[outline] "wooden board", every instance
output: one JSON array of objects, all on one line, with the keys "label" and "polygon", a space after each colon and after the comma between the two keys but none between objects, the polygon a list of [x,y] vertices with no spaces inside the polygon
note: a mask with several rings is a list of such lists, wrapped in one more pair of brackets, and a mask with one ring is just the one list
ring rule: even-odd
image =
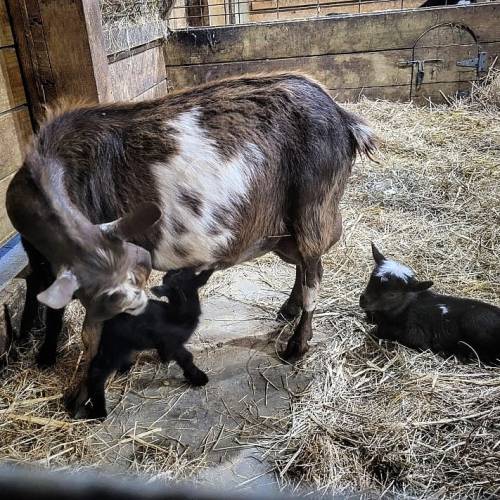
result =
[{"label": "wooden board", "polygon": [[14,42],[11,28],[7,11],[6,7],[5,0],[0,0],[0,47],[6,46],[13,45]]},{"label": "wooden board", "polygon": [[151,99],[155,99],[167,95],[169,88],[167,82],[167,80],[163,80],[163,81],[151,88],[147,90],[133,99],[135,101],[142,101]]},{"label": "wooden board", "polygon": [[381,86],[410,84],[411,74],[411,67],[402,67],[398,65],[398,61],[411,59],[411,49],[394,51],[374,52],[306,57],[280,59],[265,61],[250,61],[235,63],[171,67],[167,68],[167,75],[174,89],[189,87],[226,77],[250,73],[277,71],[298,71],[308,74],[317,79],[329,89],[342,88],[354,88],[361,87],[367,80],[369,74],[369,86]]},{"label": "wooden board", "polygon": [[23,107],[0,115],[0,180],[18,169],[21,165],[26,146],[28,144],[32,131],[29,113],[27,107]]},{"label": "wooden board", "polygon": [[155,47],[121,60],[109,65],[109,71],[113,93],[115,100],[129,100],[138,96],[159,83],[166,78],[166,71],[163,51],[162,47]]},{"label": "wooden board", "polygon": [[275,59],[308,55],[334,54],[410,48],[424,31],[437,24],[447,22],[465,23],[470,25],[482,42],[500,41],[500,4],[478,4],[471,6],[384,12],[367,16],[347,15],[301,21],[176,31],[166,40],[165,49],[166,62],[168,66],[177,65],[255,60]]},{"label": "wooden board", "polygon": [[[3,208],[0,211],[0,244],[4,242],[8,238],[15,232],[13,227],[7,215],[7,211]],[[0,180],[0,207],[6,207],[5,206],[6,196],[6,192],[9,184],[15,174],[15,172],[4,179]]]},{"label": "wooden board", "polygon": [[26,99],[20,69],[17,58],[16,53],[14,48],[4,48],[0,50],[0,112],[12,109],[25,103]]}]

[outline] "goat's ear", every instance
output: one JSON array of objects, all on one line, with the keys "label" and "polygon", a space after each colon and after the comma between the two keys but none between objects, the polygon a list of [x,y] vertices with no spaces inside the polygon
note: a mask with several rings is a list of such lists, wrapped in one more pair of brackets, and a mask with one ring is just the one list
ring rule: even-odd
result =
[{"label": "goat's ear", "polygon": [[377,264],[381,264],[386,259],[384,256],[378,249],[372,241],[371,245],[373,258],[374,260]]},{"label": "goat's ear", "polygon": [[53,309],[60,309],[66,306],[72,299],[74,293],[79,289],[79,284],[76,276],[70,271],[66,270],[58,275],[58,276],[51,286],[37,295],[37,299],[43,304]]},{"label": "goat's ear", "polygon": [[419,281],[410,285],[411,290],[417,292],[425,291],[433,286],[433,281]]},{"label": "goat's ear", "polygon": [[149,202],[145,202],[136,207],[132,212],[112,222],[103,224],[99,226],[102,231],[110,236],[126,241],[132,239],[136,236],[145,232],[155,224],[162,216],[162,211],[155,203]]}]

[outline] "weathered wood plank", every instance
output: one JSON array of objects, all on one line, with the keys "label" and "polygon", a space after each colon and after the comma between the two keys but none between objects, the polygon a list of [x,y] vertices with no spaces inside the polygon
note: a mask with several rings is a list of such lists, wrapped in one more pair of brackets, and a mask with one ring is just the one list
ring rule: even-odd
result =
[{"label": "weathered wood plank", "polygon": [[447,22],[464,23],[471,27],[482,42],[500,41],[500,4],[480,4],[480,5],[386,12],[362,16],[354,16],[346,15],[300,21],[177,31],[166,40],[165,49],[167,66],[178,65],[296,57],[311,55],[333,54],[410,48],[424,31],[438,24]]},{"label": "weathered wood plank", "polygon": [[396,51],[374,52],[355,54],[347,54],[280,59],[267,61],[250,61],[235,63],[173,67],[167,68],[167,76],[175,89],[190,87],[226,77],[241,75],[247,73],[253,73],[277,71],[298,71],[308,74],[317,79],[329,89],[342,88],[356,88],[364,85],[375,86],[381,86],[410,84],[411,74],[411,67],[403,67],[398,65],[398,61],[411,59],[411,53],[409,49]]},{"label": "weathered wood plank", "polygon": [[0,0],[0,47],[6,46],[13,45],[14,41],[12,32],[6,7],[5,0]]},{"label": "weathered wood plank", "polygon": [[141,25],[132,25],[124,27],[116,27],[103,31],[106,53],[109,55],[149,43],[162,38],[167,30],[167,23],[158,22]]},{"label": "weathered wood plank", "polygon": [[163,51],[161,47],[155,47],[121,60],[109,65],[109,71],[111,83],[115,100],[129,100],[138,96],[159,83],[166,78],[166,71]]},{"label": "weathered wood plank", "polygon": [[143,101],[147,100],[154,99],[167,95],[169,88],[166,80],[163,80],[158,84],[151,88],[147,90],[133,99],[135,101]]},{"label": "weathered wood plank", "polygon": [[6,111],[26,103],[26,98],[19,65],[17,58],[16,53],[14,48],[4,48],[0,50],[0,112]]},{"label": "weathered wood plank", "polygon": [[4,210],[6,199],[6,192],[9,184],[15,174],[13,173],[0,181],[0,207],[2,207],[0,211],[0,244],[4,242],[8,238],[15,232],[13,227],[8,217],[5,208]]},{"label": "weathered wood plank", "polygon": [[27,106],[1,115],[0,116],[0,180],[18,169],[21,165],[26,146],[28,144],[32,131],[30,118]]}]

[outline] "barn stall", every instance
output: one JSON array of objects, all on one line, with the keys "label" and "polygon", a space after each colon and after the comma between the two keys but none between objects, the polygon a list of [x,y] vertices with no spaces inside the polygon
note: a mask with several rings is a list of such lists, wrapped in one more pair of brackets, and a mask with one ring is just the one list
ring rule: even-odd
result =
[{"label": "barn stall", "polygon": [[[62,391],[74,380],[81,357],[80,329],[83,312],[76,302],[67,311],[67,332],[56,368],[42,373],[33,363],[35,346],[9,358],[1,378],[0,459],[53,468],[103,468],[118,474],[138,472],[160,479],[190,478],[205,484],[244,489],[313,488],[319,492],[358,491],[416,496],[473,497],[498,494],[498,441],[500,380],[498,369],[477,362],[467,364],[373,340],[356,302],[370,272],[369,242],[375,240],[385,252],[410,264],[422,277],[435,279],[439,290],[498,303],[500,288],[499,249],[499,122],[500,80],[495,69],[500,44],[499,3],[426,9],[406,2],[313,2],[281,1],[205,3],[58,1],[8,0],[3,17],[5,73],[7,137],[1,144],[14,157],[6,157],[3,194],[32,130],[43,115],[43,105],[65,96],[99,102],[149,99],[204,82],[250,72],[298,70],[315,76],[343,103],[366,118],[381,137],[380,165],[359,160],[343,203],[345,226],[343,240],[324,258],[325,276],[315,321],[315,349],[294,368],[280,361],[279,352],[292,327],[274,323],[275,313],[291,285],[293,270],[270,255],[216,275],[204,292],[204,319],[191,347],[212,381],[204,391],[186,387],[176,367],[164,368],[154,356],[141,355],[129,376],[115,377],[108,387],[110,417],[102,424],[68,419],[62,404]],[[23,279],[4,280],[3,302],[15,327],[18,323],[23,299]],[[16,239],[4,213],[5,255],[11,258],[7,270],[23,273]],[[9,340],[2,320],[3,349],[7,358]]]}]

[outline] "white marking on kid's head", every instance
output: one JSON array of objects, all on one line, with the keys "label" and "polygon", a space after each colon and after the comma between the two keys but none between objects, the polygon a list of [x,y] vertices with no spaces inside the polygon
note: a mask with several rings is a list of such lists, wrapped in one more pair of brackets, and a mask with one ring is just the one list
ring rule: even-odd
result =
[{"label": "white marking on kid's head", "polygon": [[414,272],[408,267],[396,261],[392,260],[384,260],[383,263],[378,266],[375,273],[375,276],[380,277],[382,281],[387,281],[390,276],[400,279],[407,283],[410,278],[414,277]]},{"label": "white marking on kid's head", "polygon": [[446,315],[449,311],[447,306],[444,304],[438,304],[438,306],[440,309],[442,313],[442,315]]}]

